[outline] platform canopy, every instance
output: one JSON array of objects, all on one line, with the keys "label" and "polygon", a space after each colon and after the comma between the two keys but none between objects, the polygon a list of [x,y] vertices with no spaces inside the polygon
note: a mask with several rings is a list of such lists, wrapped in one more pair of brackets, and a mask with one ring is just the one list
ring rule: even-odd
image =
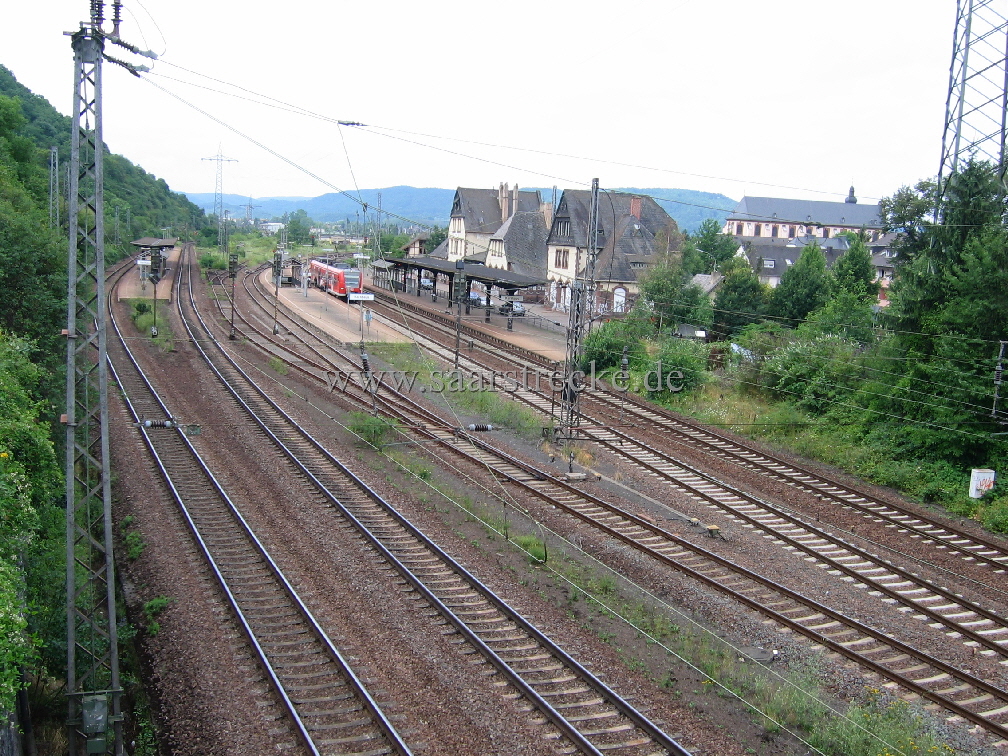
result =
[{"label": "platform canopy", "polygon": [[[497,286],[504,289],[512,290],[545,285],[547,280],[523,275],[499,268],[489,267],[482,263],[466,261],[463,270],[467,280],[480,282],[489,286]],[[458,272],[456,261],[451,261],[426,255],[422,255],[404,259],[376,260],[371,264],[377,266],[377,262],[386,262],[398,269],[402,268],[423,270],[443,274],[453,278]]]},{"label": "platform canopy", "polygon": [[162,249],[174,247],[178,239],[174,237],[172,238],[162,238],[145,237],[135,240],[130,243],[143,249]]}]

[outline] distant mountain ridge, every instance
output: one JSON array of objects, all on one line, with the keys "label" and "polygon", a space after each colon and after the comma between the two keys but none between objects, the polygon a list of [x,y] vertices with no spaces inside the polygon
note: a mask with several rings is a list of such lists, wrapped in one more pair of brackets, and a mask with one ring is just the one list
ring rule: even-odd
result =
[{"label": "distant mountain ridge", "polygon": [[[389,188],[360,190],[361,202],[367,203],[369,216],[376,207],[380,191],[383,213],[392,213],[408,220],[398,221],[406,227],[410,221],[426,225],[448,225],[455,189],[427,188],[397,186]],[[738,201],[721,194],[674,188],[627,188],[618,190],[652,196],[677,222],[682,230],[694,231],[705,218],[715,218],[721,225]],[[360,204],[344,194],[329,193],[314,197],[277,197],[251,198],[254,217],[271,218],[302,209],[313,219],[322,222],[337,222],[348,218],[352,221],[364,220]],[[241,195],[223,194],[223,209],[229,211],[231,217],[244,218],[250,199]],[[186,193],[187,199],[208,212],[214,210],[214,193]],[[553,189],[540,189],[544,200],[550,200]]]}]

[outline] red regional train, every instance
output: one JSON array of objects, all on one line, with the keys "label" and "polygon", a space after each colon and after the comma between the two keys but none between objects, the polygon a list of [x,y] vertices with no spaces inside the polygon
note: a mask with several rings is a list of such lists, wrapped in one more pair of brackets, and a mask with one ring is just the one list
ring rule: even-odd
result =
[{"label": "red regional train", "polygon": [[360,271],[344,263],[329,264],[319,260],[311,260],[309,267],[309,279],[314,286],[331,294],[342,297],[347,297],[348,293],[359,293],[363,291],[361,283],[361,275]]}]

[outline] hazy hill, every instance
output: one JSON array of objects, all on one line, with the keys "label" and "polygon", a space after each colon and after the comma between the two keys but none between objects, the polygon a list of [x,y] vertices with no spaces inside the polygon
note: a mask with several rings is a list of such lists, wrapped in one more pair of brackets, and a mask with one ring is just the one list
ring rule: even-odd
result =
[{"label": "hazy hill", "polygon": [[[200,208],[188,201],[182,194],[171,191],[165,181],[150,174],[121,155],[106,152],[104,161],[105,175],[105,201],[107,237],[111,240],[114,233],[115,206],[120,206],[121,236],[161,236],[160,228],[171,226],[178,236],[185,224],[205,225],[205,217]],[[62,115],[44,98],[35,94],[18,82],[10,70],[0,64],[0,94],[20,100],[23,113],[28,122],[22,134],[33,141],[37,147],[47,153],[52,145],[58,148],[61,168],[69,164],[72,119]],[[65,198],[65,168],[61,172],[61,192]],[[131,213],[132,229],[126,229],[127,207]]]},{"label": "hazy hill", "polygon": [[[397,187],[361,190],[360,197],[371,208],[377,207],[378,191],[382,196],[382,209],[423,224],[447,225],[455,189]],[[679,224],[682,229],[691,231],[696,229],[705,218],[712,217],[722,223],[737,201],[723,195],[691,190],[666,188],[631,188],[625,190],[653,196]],[[273,218],[300,209],[304,209],[312,219],[323,222],[335,222],[349,218],[353,221],[362,219],[360,205],[345,195],[330,193],[315,197],[269,197],[252,199],[253,213],[257,218]],[[224,208],[234,217],[245,217],[249,198],[226,193],[222,199]],[[214,198],[213,193],[187,193],[188,199],[208,212],[213,212]],[[547,200],[552,196],[552,189],[541,189],[543,198]]]}]

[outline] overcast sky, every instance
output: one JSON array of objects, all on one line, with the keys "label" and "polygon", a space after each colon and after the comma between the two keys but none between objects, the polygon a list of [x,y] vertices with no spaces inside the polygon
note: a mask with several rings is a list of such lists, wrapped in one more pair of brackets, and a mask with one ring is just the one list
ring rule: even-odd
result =
[{"label": "overcast sky", "polygon": [[[104,69],[105,140],[111,147],[181,191],[214,192],[215,165],[200,159],[221,152],[237,161],[224,167],[224,192],[255,196],[315,196],[332,190],[392,186],[495,186],[500,182],[578,188],[598,176],[603,187],[677,187],[747,195],[840,200],[852,182],[862,201],[876,199],[937,171],[955,12],[955,0],[687,0],[551,3],[524,0],[399,2],[218,2],[179,0],[126,0],[122,37],[163,56],[148,78],[320,178],[314,178],[155,87],[108,63]],[[72,53],[67,36],[89,12],[86,0],[8,1],[0,34],[0,60],[24,84],[69,114],[73,86]],[[370,128],[352,128],[198,88],[193,83],[257,100],[261,94],[328,118],[362,122]],[[143,61],[110,45],[112,55]]]}]

